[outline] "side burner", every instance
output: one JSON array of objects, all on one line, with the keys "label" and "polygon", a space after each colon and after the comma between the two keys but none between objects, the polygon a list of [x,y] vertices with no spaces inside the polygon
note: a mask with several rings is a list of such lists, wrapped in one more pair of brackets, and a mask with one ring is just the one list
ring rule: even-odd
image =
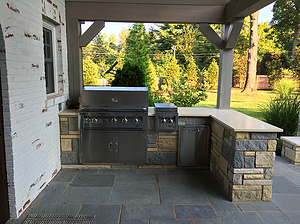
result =
[{"label": "side burner", "polygon": [[176,105],[172,103],[156,103],[154,104],[155,108],[155,130],[158,131],[174,131],[178,130],[178,114]]}]

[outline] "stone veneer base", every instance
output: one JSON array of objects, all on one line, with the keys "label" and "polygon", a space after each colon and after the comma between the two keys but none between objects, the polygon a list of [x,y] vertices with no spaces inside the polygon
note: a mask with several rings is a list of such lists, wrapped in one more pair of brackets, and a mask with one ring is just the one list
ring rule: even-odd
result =
[{"label": "stone veneer base", "polygon": [[[271,201],[272,187],[273,169],[275,156],[277,133],[269,132],[256,132],[234,131],[228,126],[210,117],[182,117],[179,117],[179,125],[211,125],[210,154],[210,169],[213,174],[220,184],[230,200],[235,202],[246,201]],[[132,168],[147,169],[189,168],[194,169],[203,168],[205,167],[180,167],[176,166],[177,160],[178,131],[172,132],[156,132],[154,128],[154,116],[149,116],[148,128],[147,165],[106,164],[92,165],[78,164],[78,142],[79,134],[77,124],[77,116],[69,116],[65,114],[60,116],[62,168],[91,169],[128,169]]]}]

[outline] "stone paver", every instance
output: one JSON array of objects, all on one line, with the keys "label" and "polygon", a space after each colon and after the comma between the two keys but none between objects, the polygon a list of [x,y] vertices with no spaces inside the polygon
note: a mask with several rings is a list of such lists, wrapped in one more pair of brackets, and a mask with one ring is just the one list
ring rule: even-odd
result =
[{"label": "stone paver", "polygon": [[231,202],[225,197],[224,193],[216,180],[208,170],[178,169],[119,169],[61,170],[53,180],[18,220],[9,220],[6,224],[21,224],[28,214],[85,214],[96,215],[95,224],[178,224],[228,224],[237,223],[294,224],[300,224],[300,166],[295,166],[284,158],[276,157],[274,171],[272,201],[268,202],[241,202],[237,203]]}]

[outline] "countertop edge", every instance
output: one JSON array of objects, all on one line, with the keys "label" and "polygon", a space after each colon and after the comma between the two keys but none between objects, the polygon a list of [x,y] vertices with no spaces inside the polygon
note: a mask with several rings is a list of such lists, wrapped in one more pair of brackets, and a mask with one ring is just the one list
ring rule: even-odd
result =
[{"label": "countertop edge", "polygon": [[[282,129],[274,126],[267,123],[234,110],[230,109],[221,109],[201,107],[178,107],[178,113],[179,117],[210,117],[212,118],[229,129],[235,132],[266,132],[264,133],[273,132],[278,133],[283,131]],[[78,116],[78,109],[67,109],[57,114],[60,116]],[[155,111],[154,107],[148,107],[148,116],[155,116]],[[238,122],[242,120],[244,122]]]}]

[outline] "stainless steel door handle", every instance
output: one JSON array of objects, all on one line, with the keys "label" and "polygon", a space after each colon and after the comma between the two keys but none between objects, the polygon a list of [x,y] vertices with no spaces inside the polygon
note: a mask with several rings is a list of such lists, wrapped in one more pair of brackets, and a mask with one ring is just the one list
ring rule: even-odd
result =
[{"label": "stainless steel door handle", "polygon": [[112,143],[111,141],[109,144],[109,151],[112,152],[112,147],[111,149]]},{"label": "stainless steel door handle", "polygon": [[115,152],[118,152],[119,148],[119,145],[117,141],[115,144],[116,145],[116,149]]},{"label": "stainless steel door handle", "polygon": [[195,130],[190,130],[192,129],[188,130],[193,133],[199,133],[201,131],[199,129]]}]

